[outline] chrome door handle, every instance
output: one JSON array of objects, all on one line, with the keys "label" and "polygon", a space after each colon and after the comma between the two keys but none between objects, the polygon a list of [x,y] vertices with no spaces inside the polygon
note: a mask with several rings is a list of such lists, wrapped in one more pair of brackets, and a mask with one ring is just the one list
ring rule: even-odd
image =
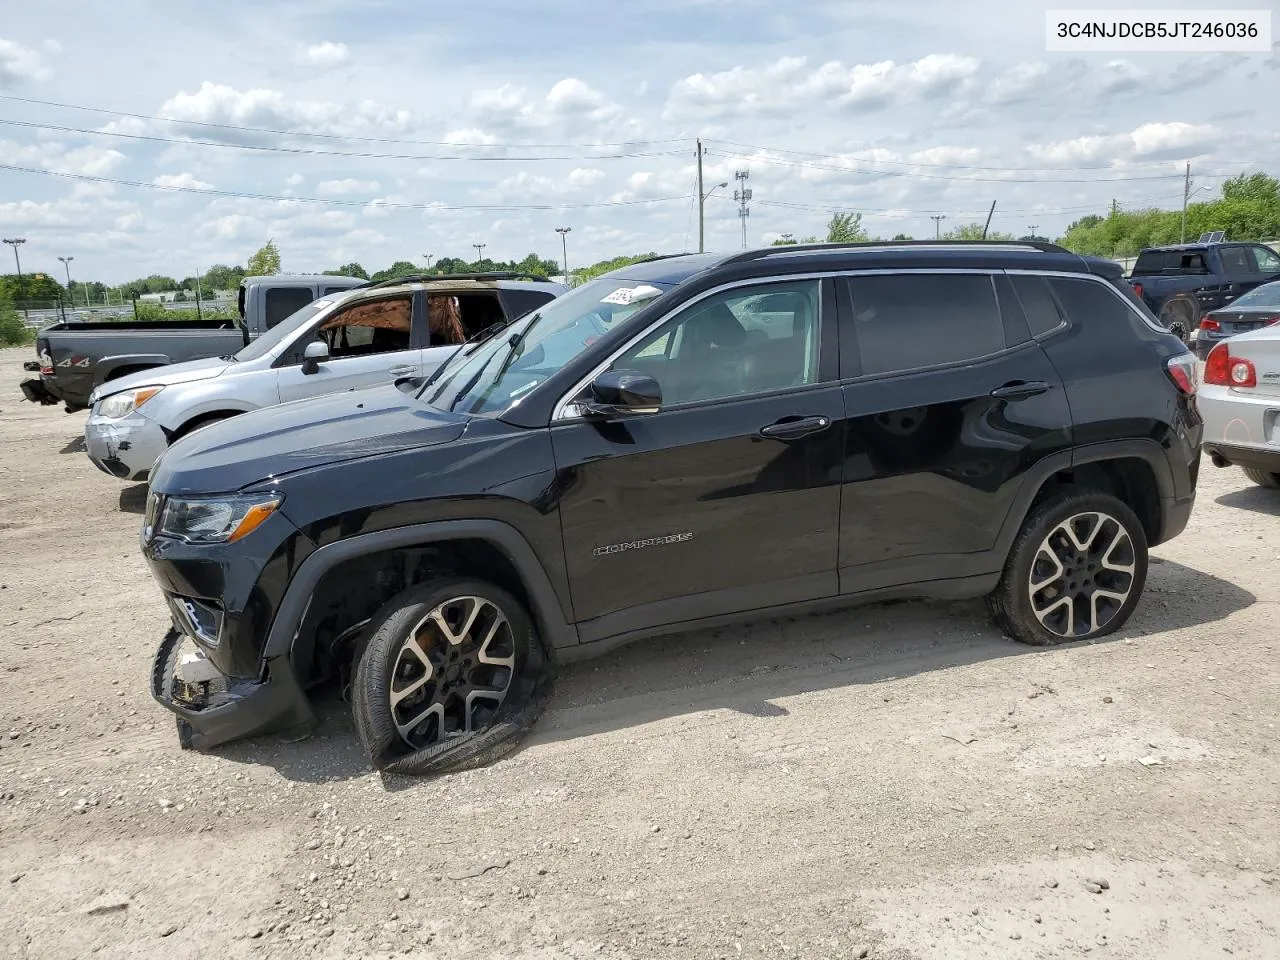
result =
[{"label": "chrome door handle", "polygon": [[409,376],[415,373],[417,368],[411,365],[397,365],[388,369],[388,373],[395,377],[405,376]]}]

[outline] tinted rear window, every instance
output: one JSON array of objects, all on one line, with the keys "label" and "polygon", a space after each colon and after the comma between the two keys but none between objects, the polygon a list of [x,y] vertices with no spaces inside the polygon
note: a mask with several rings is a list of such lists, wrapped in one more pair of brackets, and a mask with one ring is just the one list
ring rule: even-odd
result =
[{"label": "tinted rear window", "polygon": [[268,330],[315,299],[310,287],[294,287],[292,288],[275,288],[267,290],[265,302],[265,325]]},{"label": "tinted rear window", "polygon": [[1219,253],[1224,273],[1228,275],[1248,275],[1256,272],[1257,268],[1248,248],[1241,246],[1219,247]]},{"label": "tinted rear window", "polygon": [[860,277],[849,280],[853,309],[853,328],[860,354],[863,374],[885,373],[943,364],[958,363],[999,352],[1005,348],[1005,334],[990,275],[941,274],[937,275],[904,274]]},{"label": "tinted rear window", "polygon": [[1161,273],[1165,264],[1165,255],[1163,251],[1145,251],[1140,254],[1132,271],[1132,275],[1148,275]]},{"label": "tinted rear window", "polygon": [[1122,291],[1123,300],[1097,281],[1050,278],[1049,282],[1059,302],[1063,306],[1074,325],[1100,325],[1104,328],[1114,328],[1124,325],[1131,325],[1136,319],[1125,304],[1135,302],[1136,296],[1131,290],[1126,293]]}]

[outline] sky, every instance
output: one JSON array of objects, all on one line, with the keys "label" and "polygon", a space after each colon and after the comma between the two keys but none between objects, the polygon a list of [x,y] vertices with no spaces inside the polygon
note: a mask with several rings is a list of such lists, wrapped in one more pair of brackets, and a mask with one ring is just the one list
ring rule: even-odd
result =
[{"label": "sky", "polygon": [[[1044,12],[1064,2],[895,0],[631,0],[624,4],[562,0],[535,7],[509,0],[427,6],[407,0],[221,0],[217,4],[119,0],[99,3],[9,5],[0,26],[0,234],[25,237],[23,271],[62,272],[58,256],[73,256],[74,278],[117,282],[154,273],[183,278],[217,263],[242,264],[255,249],[274,238],[288,272],[317,271],[357,260],[371,271],[397,261],[446,256],[519,259],[531,252],[559,260],[564,225],[570,268],[625,253],[696,251],[695,137],[704,139],[706,249],[729,251],[742,247],[735,172],[749,173],[748,244],[764,245],[783,235],[822,235],[833,211],[860,211],[872,235],[932,237],[938,215],[942,229],[982,220],[995,200],[994,230],[1057,237],[1076,217],[1110,207],[1180,206],[1186,161],[1191,161],[1194,200],[1212,199],[1225,177],[1257,169],[1280,175],[1280,53],[1046,53]],[[1277,0],[1225,3],[1277,9]]]}]

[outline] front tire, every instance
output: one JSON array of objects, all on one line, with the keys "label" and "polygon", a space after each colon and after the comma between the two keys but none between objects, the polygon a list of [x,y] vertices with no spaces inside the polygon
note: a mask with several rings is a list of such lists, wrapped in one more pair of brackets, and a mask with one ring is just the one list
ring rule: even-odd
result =
[{"label": "front tire", "polygon": [[512,595],[484,581],[454,577],[410,588],[388,602],[371,622],[369,639],[358,664],[353,690],[353,715],[361,740],[374,767],[384,768],[416,753],[435,754],[465,735],[481,735],[496,723],[511,700],[526,695],[519,680],[536,640],[529,614]]},{"label": "front tire", "polygon": [[1263,487],[1274,489],[1280,488],[1280,473],[1270,472],[1256,468],[1248,467],[1242,467],[1243,471],[1248,479],[1254,483]]},{"label": "front tire", "polygon": [[1148,544],[1142,525],[1132,510],[1116,497],[1104,493],[1070,490],[1045,500],[1029,514],[1011,549],[999,584],[986,600],[995,623],[1011,638],[1030,645],[1047,646],[1105,636],[1120,628],[1129,619],[1142,594],[1148,567]]}]

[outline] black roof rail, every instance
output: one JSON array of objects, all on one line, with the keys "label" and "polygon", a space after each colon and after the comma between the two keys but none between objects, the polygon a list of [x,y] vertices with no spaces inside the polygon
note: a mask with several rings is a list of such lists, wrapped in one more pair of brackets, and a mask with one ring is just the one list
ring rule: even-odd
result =
[{"label": "black roof rail", "polygon": [[982,248],[1015,246],[1038,250],[1042,252],[1070,254],[1069,250],[1051,242],[1024,240],[938,240],[868,241],[846,243],[824,243],[780,245],[750,250],[731,256],[720,262],[719,266],[762,259],[773,256],[797,252],[812,252],[901,247],[969,247]]},{"label": "black roof rail", "polygon": [[489,272],[438,274],[414,274],[391,278],[381,281],[370,281],[352,289],[372,289],[404,283],[449,281],[462,280],[524,280],[542,282],[553,282],[548,277],[521,272],[511,272],[495,271]]}]

